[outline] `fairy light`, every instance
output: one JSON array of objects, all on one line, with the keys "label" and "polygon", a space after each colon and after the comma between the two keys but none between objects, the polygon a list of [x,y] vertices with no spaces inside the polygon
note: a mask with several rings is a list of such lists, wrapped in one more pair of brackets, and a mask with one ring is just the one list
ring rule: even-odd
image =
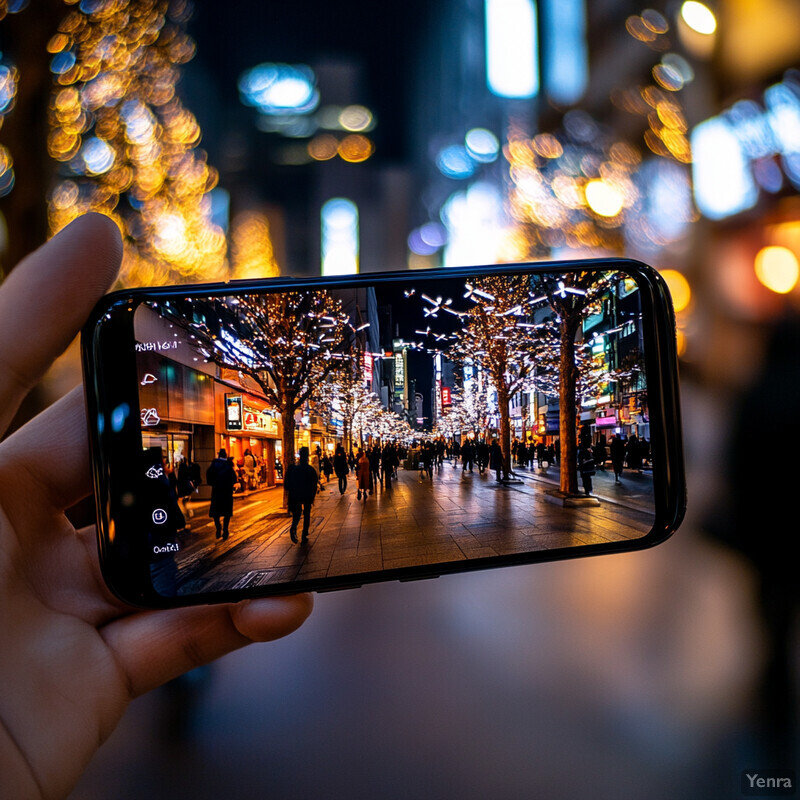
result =
[{"label": "fairy light", "polygon": [[174,92],[181,66],[193,58],[195,45],[184,29],[191,10],[188,2],[169,3],[164,0],[119,0],[111,4],[77,6],[68,11],[48,43],[54,87],[49,116],[48,152],[63,168],[49,198],[48,212],[51,231],[57,231],[80,214],[93,209],[114,218],[123,233],[124,255],[121,280],[124,285],[190,281],[225,277],[227,244],[224,231],[212,221],[209,194],[217,183],[217,174],[197,147],[202,137],[198,123]]}]

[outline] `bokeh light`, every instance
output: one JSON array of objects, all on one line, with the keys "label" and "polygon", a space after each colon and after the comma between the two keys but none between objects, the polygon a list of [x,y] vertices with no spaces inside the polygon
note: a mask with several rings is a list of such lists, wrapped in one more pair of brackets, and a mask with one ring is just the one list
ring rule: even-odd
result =
[{"label": "bokeh light", "polygon": [[245,71],[239,81],[240,96],[244,104],[256,107],[264,115],[292,113],[303,114],[313,111],[319,103],[319,96],[313,71],[305,65],[296,65],[269,63],[264,63]]},{"label": "bokeh light", "polygon": [[659,272],[667,284],[672,298],[674,310],[678,313],[685,311],[689,306],[692,294],[689,282],[681,272],[673,269],[664,269]]},{"label": "bokeh light", "polygon": [[368,137],[360,134],[352,134],[345,137],[338,145],[338,152],[341,158],[346,161],[352,163],[358,163],[367,160],[374,152],[374,145]]},{"label": "bokeh light", "polygon": [[780,246],[768,246],[761,249],[757,254],[755,260],[755,272],[760,282],[772,291],[781,294],[785,294],[793,290],[800,276],[800,267],[796,255],[786,247]]},{"label": "bokeh light", "polygon": [[681,7],[681,17],[690,28],[696,32],[705,35],[710,35],[715,32],[717,25],[716,19],[710,8],[704,4],[695,0],[686,0]]},{"label": "bokeh light", "polygon": [[613,217],[619,214],[622,209],[624,201],[623,195],[616,187],[604,180],[591,180],[586,185],[585,190],[586,200],[590,208],[596,213],[605,217]]}]

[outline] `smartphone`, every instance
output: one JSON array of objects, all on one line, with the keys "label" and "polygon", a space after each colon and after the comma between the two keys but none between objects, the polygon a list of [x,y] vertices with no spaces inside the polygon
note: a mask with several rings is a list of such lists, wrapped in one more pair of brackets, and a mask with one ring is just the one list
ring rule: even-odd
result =
[{"label": "smartphone", "polygon": [[430,578],[456,572],[639,549],[664,541],[678,526],[684,514],[685,496],[674,315],[666,284],[655,270],[631,259],[588,260],[395,272],[297,280],[289,278],[122,290],[108,295],[96,306],[81,335],[101,568],[109,587],[125,603],[150,608],[229,601],[277,594],[338,589],[379,581]]}]

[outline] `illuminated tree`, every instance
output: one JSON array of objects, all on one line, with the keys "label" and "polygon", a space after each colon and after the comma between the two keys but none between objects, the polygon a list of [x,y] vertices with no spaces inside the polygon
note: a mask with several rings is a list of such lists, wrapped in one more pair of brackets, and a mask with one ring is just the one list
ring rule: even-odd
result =
[{"label": "illuminated tree", "polygon": [[327,383],[321,385],[317,404],[324,415],[339,419],[342,423],[343,431],[343,442],[348,452],[353,446],[353,433],[357,426],[363,431],[363,417],[371,410],[381,407],[377,397],[364,384],[362,367],[364,354],[358,349],[343,356],[337,367],[331,374]]},{"label": "illuminated tree", "polygon": [[281,415],[283,448],[282,457],[285,476],[295,457],[295,414],[306,402],[315,398],[330,375],[339,368],[344,352],[352,345],[353,329],[341,303],[324,290],[224,297],[205,301],[171,301],[169,310],[161,311],[170,321],[183,327],[199,353],[218,364],[250,376],[257,382],[264,396]]},{"label": "illuminated tree", "polygon": [[607,295],[620,277],[618,273],[611,274],[594,271],[574,271],[561,277],[544,274],[533,276],[534,290],[541,293],[541,301],[546,301],[554,313],[559,338],[558,361],[558,376],[560,460],[560,490],[567,495],[578,494],[577,461],[577,445],[576,436],[580,393],[581,362],[585,364],[584,369],[585,395],[604,378],[594,370],[589,359],[582,359],[578,341],[584,319],[596,311],[602,298]]},{"label": "illuminated tree", "polygon": [[498,412],[500,416],[499,443],[503,453],[502,464],[503,477],[507,479],[511,472],[511,445],[509,404],[514,394],[526,388],[534,370],[538,340],[536,334],[537,326],[530,322],[533,307],[529,276],[521,275],[483,277],[466,285],[471,307],[463,316],[461,330],[456,333],[454,341],[448,352],[448,357],[461,364],[470,363],[484,372],[497,393]]}]

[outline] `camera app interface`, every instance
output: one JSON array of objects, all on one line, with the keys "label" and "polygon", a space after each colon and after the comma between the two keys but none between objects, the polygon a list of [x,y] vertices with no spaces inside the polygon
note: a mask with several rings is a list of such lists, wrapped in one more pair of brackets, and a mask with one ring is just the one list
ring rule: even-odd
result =
[{"label": "camera app interface", "polygon": [[633,280],[618,272],[578,271],[569,273],[503,275],[394,281],[354,287],[164,299],[140,304],[134,315],[141,429],[141,465],[149,502],[145,529],[153,588],[164,596],[204,593],[579,546],[642,537],[654,523],[652,464],[639,290]]}]

